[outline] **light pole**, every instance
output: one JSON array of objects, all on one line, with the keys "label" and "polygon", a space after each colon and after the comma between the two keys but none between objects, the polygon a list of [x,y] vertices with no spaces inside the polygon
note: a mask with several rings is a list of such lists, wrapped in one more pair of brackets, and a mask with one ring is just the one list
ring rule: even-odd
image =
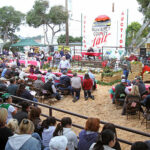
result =
[{"label": "light pole", "polygon": [[[66,46],[70,45],[69,44],[69,30],[68,19],[67,17],[66,24]],[[67,13],[69,15],[68,10],[68,0],[65,0],[65,5]],[[69,17],[69,16],[68,16],[68,17]]]}]

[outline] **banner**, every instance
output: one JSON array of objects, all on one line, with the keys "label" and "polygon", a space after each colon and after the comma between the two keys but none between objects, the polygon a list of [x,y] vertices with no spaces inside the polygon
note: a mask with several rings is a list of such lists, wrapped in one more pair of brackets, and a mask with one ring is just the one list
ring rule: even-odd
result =
[{"label": "banner", "polygon": [[64,51],[70,51],[70,47],[69,46],[59,45],[58,47],[58,51],[62,51],[60,50],[64,49]]}]

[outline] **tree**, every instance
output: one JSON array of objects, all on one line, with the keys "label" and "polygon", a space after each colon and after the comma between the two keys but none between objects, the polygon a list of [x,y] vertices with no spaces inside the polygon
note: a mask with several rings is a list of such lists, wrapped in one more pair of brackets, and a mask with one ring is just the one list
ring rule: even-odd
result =
[{"label": "tree", "polygon": [[[150,6],[149,5],[150,5],[150,0],[137,0],[140,5],[139,11],[142,12],[145,15],[146,19],[150,19]],[[149,6],[149,7],[148,6]]]},{"label": "tree", "polygon": [[[69,36],[69,43],[70,43],[80,42],[81,44],[82,38],[80,37],[75,37]],[[58,44],[63,43],[67,42],[66,41],[66,35],[64,34],[65,35],[60,35],[57,40]]]},{"label": "tree", "polygon": [[3,40],[4,44],[5,44],[7,40],[10,40],[11,44],[16,38],[16,35],[14,34],[16,30],[19,30],[19,27],[24,19],[24,14],[19,11],[17,11],[12,7],[11,6],[9,7],[5,6],[5,7],[0,8],[0,36]]},{"label": "tree", "polygon": [[53,43],[54,36],[61,30],[62,23],[63,25],[68,17],[68,14],[63,6],[55,6],[50,9],[49,7],[49,3],[45,0],[37,0],[34,5],[32,9],[27,14],[26,20],[30,27],[31,26],[32,26],[36,28],[42,26],[43,24],[45,35],[46,35],[46,39],[49,45],[48,35],[47,37],[48,28],[50,28],[52,32],[52,36],[51,43],[52,45]]},{"label": "tree", "polygon": [[[141,24],[137,22],[132,22],[129,26],[128,24],[127,30],[127,34],[128,32],[127,37],[127,46],[129,46],[134,38],[135,38],[136,34],[139,30],[141,28]],[[149,28],[145,28],[137,42],[141,40],[142,38],[146,37],[149,31]]]}]

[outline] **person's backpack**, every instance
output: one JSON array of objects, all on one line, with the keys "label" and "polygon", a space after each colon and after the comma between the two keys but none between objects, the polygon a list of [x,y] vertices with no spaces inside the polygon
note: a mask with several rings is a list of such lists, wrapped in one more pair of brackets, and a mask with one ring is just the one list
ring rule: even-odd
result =
[{"label": "person's backpack", "polygon": [[0,108],[4,108],[8,110],[8,109],[10,105],[11,104],[2,104],[1,103]]}]

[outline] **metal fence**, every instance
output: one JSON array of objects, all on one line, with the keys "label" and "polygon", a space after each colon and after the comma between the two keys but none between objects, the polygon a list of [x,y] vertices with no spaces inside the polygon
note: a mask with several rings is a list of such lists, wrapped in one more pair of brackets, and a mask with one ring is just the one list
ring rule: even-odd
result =
[{"label": "metal fence", "polygon": [[[34,102],[30,100],[15,96],[12,95],[13,98],[16,98],[22,101],[26,101],[31,103],[36,104],[44,108],[50,109],[49,110],[49,116],[44,114],[41,114],[41,116],[46,117],[53,116],[53,110],[64,113],[70,115],[75,116],[79,118],[86,119],[87,121],[88,117],[86,116],[85,116],[75,113],[71,112],[61,109],[59,109],[55,107],[49,106],[49,105],[37,102]],[[148,133],[143,132],[129,128],[123,127],[124,126],[115,125],[116,128],[124,131],[129,132],[140,135],[147,137],[150,137],[150,134]],[[118,138],[119,141],[126,144],[131,145],[133,144],[129,141],[128,141],[125,139]],[[78,124],[72,124],[72,126],[77,128],[80,129],[84,129],[84,127],[83,127]],[[100,124],[105,124],[108,122],[102,121],[100,121]],[[60,118],[56,118],[57,121],[60,121]],[[14,104],[13,104],[14,106],[19,107],[18,105]]]}]

